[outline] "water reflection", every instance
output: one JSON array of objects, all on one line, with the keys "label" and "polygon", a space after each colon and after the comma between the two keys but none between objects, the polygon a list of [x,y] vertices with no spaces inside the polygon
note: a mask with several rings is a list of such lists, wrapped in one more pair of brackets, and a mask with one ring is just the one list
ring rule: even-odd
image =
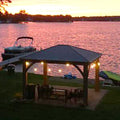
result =
[{"label": "water reflection", "polygon": [[[99,52],[103,54],[100,60],[101,64],[100,68],[102,69],[100,70],[108,70],[119,73],[120,75],[120,53],[120,44],[119,40],[120,36],[120,22],[83,22],[63,23],[46,23],[42,22],[44,23],[38,23],[18,24],[1,24],[0,27],[1,32],[0,33],[0,53],[2,53],[4,49],[2,48],[8,47],[13,45],[17,37],[24,36],[30,36],[34,38],[34,45],[38,50],[43,49],[59,44],[66,44],[71,45],[82,48],[94,51]],[[63,65],[50,65],[51,70],[52,71],[48,73],[51,75],[57,75],[61,76],[64,74],[68,73],[69,71],[76,75],[80,77],[79,73],[78,72],[75,68],[70,66],[69,68]],[[94,70],[91,70],[90,74],[90,78],[94,76]],[[41,65],[38,70],[35,72],[39,73],[42,73]],[[58,69],[62,69],[62,73],[57,73]],[[38,67],[35,63],[35,67]],[[31,71],[33,72],[32,69],[31,67]]]}]

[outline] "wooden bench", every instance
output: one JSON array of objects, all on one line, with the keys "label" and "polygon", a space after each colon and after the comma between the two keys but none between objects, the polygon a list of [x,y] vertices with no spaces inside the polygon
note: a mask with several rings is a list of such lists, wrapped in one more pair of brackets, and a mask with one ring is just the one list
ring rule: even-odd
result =
[{"label": "wooden bench", "polygon": [[54,88],[51,96],[50,95],[50,99],[53,99],[65,101],[66,99],[66,94],[67,92],[66,91],[68,90],[64,89]]}]

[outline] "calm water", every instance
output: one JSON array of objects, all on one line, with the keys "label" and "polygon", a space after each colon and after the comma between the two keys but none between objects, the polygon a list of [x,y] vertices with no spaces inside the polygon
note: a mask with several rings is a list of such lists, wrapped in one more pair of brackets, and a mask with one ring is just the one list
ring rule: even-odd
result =
[{"label": "calm water", "polygon": [[[120,22],[83,22],[63,23],[46,23],[42,22],[44,23],[38,23],[18,24],[0,24],[0,53],[2,53],[5,47],[8,47],[13,45],[17,37],[22,36],[32,36],[34,39],[34,46],[38,49],[42,48],[43,49],[59,44],[66,44],[71,45],[90,50],[102,53],[103,54],[100,60],[101,64],[100,69],[103,70],[109,70],[120,74]],[[79,77],[81,77],[78,72],[74,67],[70,66],[71,67],[67,67],[64,65],[49,65],[49,68],[51,68],[51,72],[48,73],[51,75],[57,75],[61,76],[69,72],[71,72]],[[37,73],[42,73],[42,65],[38,64],[36,64],[29,70],[33,72],[33,68],[37,68],[36,74]],[[93,77],[94,71],[92,68],[90,72],[90,77]],[[60,74],[57,69],[61,69],[62,71]],[[1,57],[0,60],[2,60]]]}]

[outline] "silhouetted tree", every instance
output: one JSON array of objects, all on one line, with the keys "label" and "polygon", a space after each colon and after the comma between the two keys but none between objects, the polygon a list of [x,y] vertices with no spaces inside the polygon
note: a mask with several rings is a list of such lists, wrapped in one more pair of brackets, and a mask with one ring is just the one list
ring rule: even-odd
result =
[{"label": "silhouetted tree", "polygon": [[0,5],[7,5],[7,3],[11,3],[13,1],[9,0],[0,0]]},{"label": "silhouetted tree", "polygon": [[20,10],[19,14],[27,14],[25,10]]},{"label": "silhouetted tree", "polygon": [[19,13],[14,14],[16,15],[13,15],[12,21],[16,23],[22,22],[23,21],[27,21],[28,15],[25,10],[20,10]]},{"label": "silhouetted tree", "polygon": [[5,6],[7,6],[9,2],[10,3],[13,1],[9,0],[0,0],[0,12],[5,11],[6,11],[4,7]]}]

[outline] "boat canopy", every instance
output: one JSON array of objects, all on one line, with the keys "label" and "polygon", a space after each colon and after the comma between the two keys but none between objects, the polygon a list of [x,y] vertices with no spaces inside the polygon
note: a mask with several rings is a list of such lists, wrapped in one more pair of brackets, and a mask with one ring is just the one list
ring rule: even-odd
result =
[{"label": "boat canopy", "polygon": [[16,41],[15,42],[14,46],[16,46],[19,40],[22,39],[31,39],[30,47],[33,43],[33,37],[24,36],[22,37],[18,37]]}]

